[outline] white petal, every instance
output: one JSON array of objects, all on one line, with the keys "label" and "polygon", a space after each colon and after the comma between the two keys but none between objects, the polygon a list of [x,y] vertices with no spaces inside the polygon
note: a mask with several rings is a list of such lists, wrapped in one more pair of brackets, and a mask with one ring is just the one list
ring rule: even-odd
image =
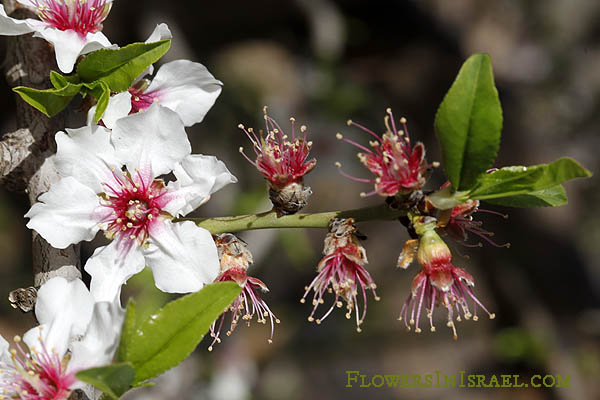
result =
[{"label": "white petal", "polygon": [[71,353],[71,358],[68,365],[68,371],[76,371],[110,364],[118,346],[124,315],[124,311],[121,307],[118,299],[112,302],[99,302],[95,304],[91,321],[85,334],[82,340],[74,342],[70,345]]},{"label": "white petal", "polygon": [[70,282],[61,277],[55,277],[44,283],[38,291],[35,309],[35,315],[40,324],[48,327],[39,332],[48,350],[54,349],[61,355],[65,353],[69,341],[74,337],[84,334],[90,322],[94,305],[94,300],[83,282],[78,279]]},{"label": "white petal", "polygon": [[110,142],[110,131],[105,128],[97,126],[93,128],[89,125],[78,129],[67,129],[68,135],[63,132],[58,132],[55,137],[57,144],[57,152],[55,162],[56,168],[62,176],[72,176],[96,193],[100,193],[106,191],[101,183],[113,182],[112,168],[120,169],[122,164],[118,159],[114,148]]},{"label": "white petal", "polygon": [[99,201],[98,196],[88,187],[82,184],[73,177],[67,177],[52,185],[51,189],[39,197],[39,202],[33,205],[25,217],[30,218],[27,227],[36,231],[55,248],[62,249],[84,240],[88,241],[94,238],[99,229],[98,224],[101,217],[98,213]]},{"label": "white petal", "polygon": [[[0,363],[10,363],[11,357],[10,358],[9,348],[9,344],[4,338],[1,334],[0,337]],[[2,374],[0,371],[0,376],[1,378]]]},{"label": "white petal", "polygon": [[26,34],[34,31],[30,23],[30,19],[21,20],[12,18],[7,15],[3,5],[0,3],[0,35],[4,35],[9,36]]},{"label": "white petal", "polygon": [[145,42],[146,43],[151,43],[168,39],[172,39],[172,34],[167,24],[163,23],[161,23],[156,26],[154,30],[149,37]]},{"label": "white petal", "polygon": [[182,123],[177,114],[170,110],[157,104],[153,104],[147,111],[134,114],[117,120],[112,135],[112,140],[117,153],[117,157],[127,165],[129,171],[133,171],[137,168],[143,170],[150,168],[154,177],[172,172],[175,165],[191,152],[191,147]]},{"label": "white petal", "polygon": [[109,245],[102,247],[96,249],[93,254],[86,263],[84,268],[91,276],[90,290],[92,295],[96,301],[107,301],[111,302],[120,295],[122,285],[132,276],[140,272],[144,267],[144,258],[138,246],[134,244],[128,251],[120,245],[118,240],[113,240]]},{"label": "white petal", "polygon": [[109,47],[111,44],[105,36],[100,32],[94,33],[88,33],[84,39],[78,33],[73,30],[61,30],[54,28],[41,25],[33,28],[36,30],[35,37],[40,37],[53,44],[55,49],[56,58],[59,69],[64,73],[69,73],[73,71],[74,64],[79,56],[101,48]]},{"label": "white petal", "polygon": [[156,287],[165,292],[176,293],[185,293],[198,291],[206,284],[213,282],[219,271],[219,262],[216,247],[211,235],[207,230],[197,227],[193,222],[189,221],[174,224],[168,221],[163,224],[156,224],[150,233],[149,247],[143,250],[147,266],[152,269]]},{"label": "white petal", "polygon": [[[113,129],[115,124],[118,119],[125,117],[130,113],[132,107],[131,104],[131,94],[127,91],[109,97],[108,105],[102,118],[103,124],[109,129]],[[93,117],[97,106],[93,106],[88,113],[88,126],[93,121]]]},{"label": "white petal", "polygon": [[185,215],[192,211],[209,199],[211,194],[219,190],[226,185],[232,183],[236,183],[237,179],[228,170],[224,163],[213,156],[197,155],[188,155],[181,163],[175,165],[174,174],[178,180],[174,182],[169,182],[168,187],[169,193],[167,196],[172,199],[164,208],[167,212],[174,216],[181,215]]},{"label": "white petal", "polygon": [[221,92],[222,83],[211,74],[204,65],[186,60],[176,60],[163,65],[158,71],[148,88],[146,92],[157,92],[160,104],[177,112],[186,126],[201,122]]}]

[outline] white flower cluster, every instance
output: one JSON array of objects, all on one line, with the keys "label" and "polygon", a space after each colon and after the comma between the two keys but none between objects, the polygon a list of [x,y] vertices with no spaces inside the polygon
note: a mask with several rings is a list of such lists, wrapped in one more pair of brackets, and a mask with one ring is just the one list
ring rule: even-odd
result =
[{"label": "white flower cluster", "polygon": [[[53,278],[40,288],[35,310],[40,325],[27,333],[23,339],[30,350],[8,350],[8,343],[0,337],[0,396],[27,398],[34,390],[39,398],[65,398],[71,390],[83,386],[90,397],[97,397],[91,388],[77,383],[73,373],[79,370],[110,363],[117,347],[123,314],[120,299],[121,286],[132,276],[147,266],[152,270],[156,286],[165,292],[178,293],[196,292],[219,275],[219,258],[211,233],[190,221],[174,222],[175,218],[185,216],[207,201],[214,192],[236,180],[223,163],[213,156],[191,154],[191,146],[184,128],[202,121],[221,91],[221,85],[203,65],[185,60],[177,60],[164,65],[151,81],[143,79],[154,72],[151,66],[126,92],[113,94],[100,125],[93,124],[92,108],[87,126],[56,133],[57,152],[53,161],[61,178],[27,212],[28,227],[35,230],[54,247],[61,249],[80,242],[92,240],[100,230],[112,242],[96,250],[83,268],[91,275],[90,292],[81,281],[68,282],[61,278]],[[17,35],[31,32],[53,44],[59,69],[65,73],[71,73],[79,56],[101,48],[114,47],[101,31],[102,23],[110,10],[112,0],[19,0],[23,5],[37,9],[40,20],[10,18],[0,4],[0,35]],[[166,24],[160,24],[146,42],[172,38]],[[165,183],[165,175],[176,177]]]}]

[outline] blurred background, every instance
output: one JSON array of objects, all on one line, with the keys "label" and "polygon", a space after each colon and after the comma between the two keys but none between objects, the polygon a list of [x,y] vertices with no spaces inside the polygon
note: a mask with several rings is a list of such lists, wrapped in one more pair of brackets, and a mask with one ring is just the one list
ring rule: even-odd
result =
[{"label": "blurred background", "polygon": [[[370,186],[341,178],[333,163],[338,160],[354,176],[368,177],[352,146],[335,140],[336,131],[365,144],[368,136],[344,123],[349,118],[382,133],[386,106],[407,119],[412,139],[425,142],[430,162],[442,159],[433,131],[434,113],[464,60],[474,52],[490,52],[504,113],[502,144],[496,166],[550,162],[561,156],[572,156],[597,175],[591,179],[566,184],[570,204],[554,209],[502,209],[493,205],[482,207],[510,214],[508,220],[492,215],[482,218],[498,243],[511,242],[511,249],[490,247],[457,250],[470,255],[468,259],[455,254],[455,263],[475,275],[478,297],[497,317],[459,323],[457,342],[444,325],[444,310],[436,310],[437,332],[407,333],[402,322],[396,320],[418,267],[413,265],[406,271],[395,269],[396,259],[408,235],[400,223],[363,223],[370,271],[378,286],[379,303],[369,297],[369,312],[360,335],[340,310],[319,325],[306,322],[312,306],[298,302],[305,286],[314,278],[325,232],[321,230],[254,231],[243,234],[256,260],[249,273],[263,280],[272,291],[263,296],[279,319],[272,345],[267,343],[270,327],[254,323],[249,327],[241,326],[210,353],[207,337],[190,359],[161,377],[159,386],[133,391],[126,399],[304,399],[317,398],[438,399],[600,399],[600,192],[598,183],[600,112],[600,2],[590,0],[500,1],[452,0],[405,1],[257,0],[251,2],[145,1],[115,1],[104,31],[113,42],[121,45],[146,39],[157,23],[167,22],[174,35],[173,46],[162,62],[183,58],[203,63],[224,85],[223,92],[203,123],[188,130],[195,152],[217,155],[240,180],[223,190],[197,212],[197,216],[218,216],[269,210],[265,181],[238,153],[239,146],[251,147],[237,125],[262,127],[262,106],[266,105],[285,130],[290,116],[307,125],[318,167],[305,179],[314,192],[306,211],[311,212],[376,205],[384,201],[381,197],[359,198]],[[346,388],[348,369],[367,374],[432,374],[518,374],[527,379],[534,374],[570,376],[570,388],[469,389],[465,388]],[[1,190],[0,195],[0,293],[31,285],[30,236],[22,216],[28,209],[25,197]],[[146,314],[170,299],[153,288],[151,274],[146,272],[131,280],[124,296],[134,295]],[[7,338],[35,324],[31,315],[22,315],[3,300],[0,304],[0,331]],[[13,97],[2,96],[2,133],[12,129]],[[432,190],[445,181],[440,168],[427,186]],[[82,249],[86,257],[102,242],[101,238]],[[81,126],[82,116],[73,116],[70,126]]]}]

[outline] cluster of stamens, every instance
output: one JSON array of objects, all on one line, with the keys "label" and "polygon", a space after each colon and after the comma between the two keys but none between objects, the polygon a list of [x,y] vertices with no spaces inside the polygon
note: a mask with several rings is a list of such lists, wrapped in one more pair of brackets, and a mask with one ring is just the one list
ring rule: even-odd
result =
[{"label": "cluster of stamens", "polygon": [[[269,291],[267,287],[261,280],[247,275],[247,270],[253,261],[252,256],[247,247],[246,243],[232,234],[227,233],[214,236],[219,255],[221,268],[221,273],[215,281],[220,282],[232,281],[237,283],[242,289],[240,294],[229,307],[226,311],[231,313],[231,322],[229,328],[226,332],[227,337],[231,335],[241,320],[249,326],[254,317],[259,324],[266,324],[269,320],[271,327],[268,343],[272,343],[274,329],[274,325],[281,323],[258,293],[265,293]],[[213,340],[207,350],[212,351],[215,344],[221,342],[220,335],[225,319],[226,313],[223,313],[220,318],[211,325],[210,334]]]},{"label": "cluster of stamens", "polygon": [[33,0],[33,2],[38,9],[38,14],[41,20],[47,23],[51,26],[62,31],[69,30],[73,30],[83,37],[90,33],[94,33],[102,30],[102,23],[109,14],[112,4],[112,0]]},{"label": "cluster of stamens", "polygon": [[251,141],[256,155],[256,161],[251,160],[244,152],[242,147],[239,150],[245,158],[260,171],[271,184],[282,187],[288,184],[299,181],[305,175],[313,169],[316,164],[316,159],[307,160],[313,142],[307,141],[306,134],[307,128],[303,124],[300,128],[301,136],[295,133],[295,119],[291,117],[291,138],[286,135],[277,122],[267,114],[267,107],[264,107],[265,131],[260,130],[258,136],[252,128],[246,128],[241,124],[237,126],[245,133]]},{"label": "cluster of stamens", "polygon": [[133,177],[128,171],[112,171],[113,179],[109,182],[102,182],[105,192],[100,194],[101,204],[110,213],[100,222],[100,227],[105,231],[105,235],[109,238],[117,238],[125,242],[130,241],[143,245],[147,238],[150,227],[161,214],[166,199],[164,195],[168,193],[162,180],[156,180],[146,183],[137,168]]},{"label": "cluster of stamens", "polygon": [[39,352],[33,349],[26,350],[22,345],[20,336],[15,336],[14,341],[16,347],[10,350],[11,364],[0,363],[0,399],[44,400],[48,399],[57,400],[67,399],[70,393],[70,388],[76,381],[74,373],[67,373],[63,360],[52,350],[46,348],[40,337],[41,351]]},{"label": "cluster of stamens", "polygon": [[[424,306],[432,333],[436,330],[433,321],[433,311],[435,307],[441,306],[447,309],[447,325],[453,332],[453,338],[457,340],[457,334],[454,315],[456,310],[456,322],[462,322],[461,312],[465,320],[473,319],[473,321],[478,321],[477,310],[478,306],[486,312],[491,320],[495,318],[495,314],[489,312],[473,293],[474,279],[464,270],[449,264],[445,266],[421,272],[414,278],[411,291],[401,310],[398,320],[404,320],[407,330],[409,331],[414,324],[416,333],[420,333],[419,320]],[[469,309],[468,298],[473,302],[473,312]]]},{"label": "cluster of stamens", "polygon": [[131,95],[131,109],[130,114],[131,114],[147,110],[152,104],[159,101],[160,91],[153,91],[147,92],[146,90],[149,84],[149,81],[145,79],[142,79],[128,90]]},{"label": "cluster of stamens", "polygon": [[[318,274],[309,286],[305,287],[305,292],[300,302],[305,303],[310,290],[315,291],[312,300],[313,310],[308,318],[309,322],[315,322],[319,324],[330,315],[335,308],[343,308],[343,299],[346,303],[346,318],[350,319],[355,312],[357,331],[361,332],[361,325],[366,317],[367,307],[367,290],[371,290],[376,301],[380,299],[375,292],[376,285],[370,275],[363,266],[367,264],[366,252],[358,240],[356,229],[352,219],[334,219],[330,225],[330,230],[326,237],[323,252],[325,256],[319,263],[317,268]],[[333,303],[323,316],[315,319],[315,314],[319,305],[325,303],[323,298],[326,293],[335,294]],[[361,314],[359,304],[358,296],[362,294],[363,309]]]},{"label": "cluster of stamens", "polygon": [[423,143],[417,142],[413,147],[408,133],[405,117],[400,119],[402,129],[397,129],[391,109],[387,108],[384,120],[387,131],[380,136],[364,126],[349,120],[347,124],[358,128],[372,136],[375,140],[368,141],[371,149],[347,138],[340,133],[336,133],[336,138],[344,141],[362,150],[358,155],[359,161],[377,177],[371,179],[354,177],[341,170],[341,163],[336,162],[336,166],[340,169],[340,173],[344,176],[355,181],[374,184],[374,191],[361,193],[362,197],[378,194],[382,196],[393,196],[397,194],[405,194],[421,188],[425,183],[427,170],[439,163],[427,164],[425,158],[425,149]]}]

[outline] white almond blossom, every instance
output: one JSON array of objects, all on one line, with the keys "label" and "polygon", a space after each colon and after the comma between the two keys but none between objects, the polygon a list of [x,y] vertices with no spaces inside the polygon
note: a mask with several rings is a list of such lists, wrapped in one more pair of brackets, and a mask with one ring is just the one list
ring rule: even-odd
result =
[{"label": "white almond blossom", "polygon": [[64,73],[71,73],[78,56],[103,48],[110,47],[111,43],[101,31],[103,22],[108,15],[112,5],[112,0],[16,0],[23,5],[36,9],[40,20],[30,18],[22,20],[12,18],[7,15],[4,7],[0,4],[0,35],[14,36],[34,32],[34,37],[40,37],[53,44],[59,69]]},{"label": "white almond blossom", "polygon": [[9,351],[9,343],[0,335],[0,398],[15,398],[28,400],[49,399],[58,400],[67,399],[72,390],[82,389],[90,399],[98,399],[101,395],[96,389],[76,379],[75,374],[81,370],[110,364],[118,346],[124,313],[117,296],[108,302],[100,302],[92,296],[81,280],[68,281],[61,277],[55,277],[46,282],[38,291],[35,314],[40,325],[29,330],[22,338],[14,337],[15,347]]},{"label": "white almond blossom", "polygon": [[[222,89],[222,82],[216,79],[204,65],[187,60],[175,60],[160,67],[153,79],[141,79],[152,74],[153,69],[146,70],[134,83],[128,91],[119,93],[110,97],[109,103],[102,119],[103,124],[111,130],[117,120],[130,114],[147,110],[152,104],[157,103],[174,111],[179,115],[185,126],[191,126],[202,121],[209,110],[214,104]],[[92,123],[96,107],[92,107],[88,114],[88,124]]]},{"label": "white almond blossom", "polygon": [[[84,268],[92,277],[91,292],[102,299],[111,299],[127,279],[147,266],[153,271],[156,286],[165,292],[184,293],[197,291],[215,279],[219,271],[219,262],[216,247],[210,233],[190,221],[174,223],[173,218],[187,214],[208,200],[210,195],[226,185],[237,181],[222,162],[211,156],[193,155],[183,126],[177,114],[167,108],[153,105],[147,111],[119,119],[112,132],[102,127],[84,127],[56,133],[57,151],[54,162],[62,178],[41,196],[26,215],[30,220],[27,226],[35,230],[55,248],[63,248],[83,240],[91,240],[100,229],[113,242],[97,249]],[[176,179],[167,185],[158,177],[172,172]]]}]

